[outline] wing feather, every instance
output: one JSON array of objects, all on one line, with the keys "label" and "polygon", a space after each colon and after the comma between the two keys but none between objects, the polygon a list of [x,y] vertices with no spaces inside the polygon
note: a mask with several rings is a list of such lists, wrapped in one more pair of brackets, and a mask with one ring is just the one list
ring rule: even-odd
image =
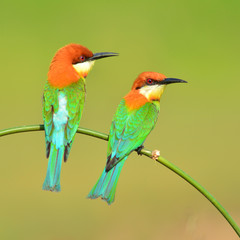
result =
[{"label": "wing feather", "polygon": [[108,153],[108,164],[111,168],[128,155],[133,151],[142,145],[148,135],[154,127],[157,120],[158,115],[160,108],[160,102],[155,102],[151,103],[149,102],[145,104],[139,108],[134,110],[129,110],[125,103],[124,98],[120,103],[117,110],[112,122],[109,136]]},{"label": "wing feather", "polygon": [[72,144],[73,140],[81,119],[83,107],[85,99],[85,84],[83,79],[81,79],[76,83],[72,84],[64,89],[58,89],[51,86],[47,82],[45,86],[43,98],[43,115],[45,131],[45,135],[47,158],[49,155],[49,149],[50,151],[49,145],[51,145],[54,128],[53,119],[53,114],[58,111],[58,96],[60,91],[63,92],[67,99],[68,120],[65,126],[64,141],[65,148],[64,159],[66,161],[68,157]]}]

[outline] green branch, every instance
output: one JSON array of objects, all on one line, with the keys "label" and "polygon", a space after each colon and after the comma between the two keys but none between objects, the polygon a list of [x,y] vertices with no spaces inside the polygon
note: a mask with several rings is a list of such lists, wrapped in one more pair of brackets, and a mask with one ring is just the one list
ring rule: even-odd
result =
[{"label": "green branch", "polygon": [[[218,201],[204,188],[196,181],[176,166],[164,158],[160,156],[155,160],[160,163],[181,177],[195,188],[210,201],[225,218],[236,232],[239,237],[240,235],[240,228],[228,213]],[[34,125],[30,126],[24,126],[12,128],[8,129],[0,130],[0,137],[12,134],[24,132],[35,131],[39,131],[44,130],[44,125]],[[82,134],[87,135],[98,138],[104,140],[108,141],[108,135],[102,133],[87,129],[82,128],[78,128],[77,132]],[[144,149],[140,151],[142,152],[140,153],[152,159],[152,152],[148,150]]]}]

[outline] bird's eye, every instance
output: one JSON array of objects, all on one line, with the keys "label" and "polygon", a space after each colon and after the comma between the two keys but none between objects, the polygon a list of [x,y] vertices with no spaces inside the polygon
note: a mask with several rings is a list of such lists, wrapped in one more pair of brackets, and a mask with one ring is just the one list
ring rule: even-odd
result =
[{"label": "bird's eye", "polygon": [[153,82],[153,80],[149,78],[147,80],[147,84],[152,84]]},{"label": "bird's eye", "polygon": [[80,56],[80,59],[82,63],[85,59],[85,56]]}]

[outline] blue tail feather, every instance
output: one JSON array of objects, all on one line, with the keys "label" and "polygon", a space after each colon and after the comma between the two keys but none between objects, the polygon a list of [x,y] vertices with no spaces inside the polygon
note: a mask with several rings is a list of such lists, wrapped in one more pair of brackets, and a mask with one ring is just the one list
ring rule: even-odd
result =
[{"label": "blue tail feather", "polygon": [[46,177],[42,188],[43,190],[47,190],[57,192],[61,191],[60,182],[60,177],[62,161],[64,153],[65,147],[63,146],[61,146],[57,149],[55,145],[56,144],[51,143],[50,156],[49,155],[48,167]]},{"label": "blue tail feather", "polygon": [[107,173],[104,168],[104,170],[101,176],[98,180],[94,187],[92,189],[87,197],[93,199],[100,197],[108,203],[109,205],[114,201],[116,188],[119,176],[122,168],[126,159],[126,158],[121,161],[114,167],[109,171]]}]

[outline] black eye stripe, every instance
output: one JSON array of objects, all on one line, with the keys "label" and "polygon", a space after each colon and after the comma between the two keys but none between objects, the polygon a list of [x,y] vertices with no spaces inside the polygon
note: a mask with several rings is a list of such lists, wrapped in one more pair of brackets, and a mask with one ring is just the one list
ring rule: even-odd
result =
[{"label": "black eye stripe", "polygon": [[[142,86],[139,86],[134,89],[138,90],[144,87],[145,86],[160,85],[161,85],[161,84],[160,80],[156,80],[148,78],[147,78],[143,84]],[[150,80],[152,81],[147,81]]]},{"label": "black eye stripe", "polygon": [[86,61],[86,57],[83,55],[82,54],[79,58],[80,62],[82,62]]},{"label": "black eye stripe", "polygon": [[146,85],[154,85],[158,83],[158,81],[153,79],[148,78],[146,81]]},{"label": "black eye stripe", "polygon": [[81,55],[81,56],[73,60],[72,64],[76,64],[81,63],[88,61],[88,57],[87,57],[83,55]]}]

